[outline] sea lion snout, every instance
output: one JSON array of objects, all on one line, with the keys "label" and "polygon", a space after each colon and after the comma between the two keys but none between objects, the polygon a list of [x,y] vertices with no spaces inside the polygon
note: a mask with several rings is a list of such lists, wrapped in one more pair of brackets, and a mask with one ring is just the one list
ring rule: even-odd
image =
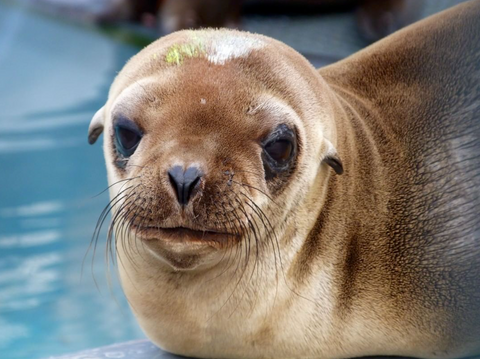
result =
[{"label": "sea lion snout", "polygon": [[168,176],[174,190],[177,196],[177,199],[180,205],[184,206],[187,205],[192,195],[195,195],[200,184],[200,181],[202,177],[202,171],[196,166],[191,166],[184,170],[182,166],[177,165],[168,170]]}]

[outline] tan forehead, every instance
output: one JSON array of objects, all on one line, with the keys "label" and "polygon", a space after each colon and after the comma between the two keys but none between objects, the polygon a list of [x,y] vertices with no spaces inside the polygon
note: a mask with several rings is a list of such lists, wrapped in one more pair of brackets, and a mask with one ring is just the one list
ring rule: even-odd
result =
[{"label": "tan forehead", "polygon": [[142,110],[149,108],[157,108],[169,105],[185,110],[193,103],[208,104],[218,108],[225,106],[233,110],[241,108],[246,110],[256,98],[258,84],[240,69],[233,64],[227,64],[221,67],[213,66],[203,59],[191,59],[184,66],[182,71],[174,69],[167,69],[139,79],[132,82],[118,94],[111,106],[113,112],[130,108],[138,108]]},{"label": "tan forehead", "polygon": [[[297,68],[305,67],[300,63],[295,65],[285,57],[297,55],[292,50],[268,38],[236,31],[224,31],[207,30],[203,31],[183,31],[163,38],[139,53],[122,71],[114,86],[110,98],[110,109],[121,108],[125,110],[129,108],[141,108],[143,116],[148,108],[154,112],[168,109],[165,104],[170,103],[169,109],[182,117],[188,113],[190,108],[197,108],[200,104],[203,111],[209,109],[218,114],[225,112],[230,115],[245,113],[251,109],[257,107],[267,113],[281,113],[275,109],[275,101],[264,101],[267,97],[277,98],[297,112],[299,105],[299,92],[308,91],[308,85],[302,78]],[[278,45],[278,51],[271,51],[271,47]]]},{"label": "tan forehead", "polygon": [[[247,73],[259,79],[259,83],[270,82],[266,84],[271,88],[281,79],[293,83],[298,83],[298,89],[305,87],[302,78],[305,74],[312,75],[313,67],[297,53],[287,46],[272,39],[259,35],[230,30],[198,30],[196,31],[181,31],[164,37],[153,43],[131,59],[123,69],[111,88],[110,99],[116,98],[120,93],[134,82],[154,75],[169,76],[169,73],[195,70],[190,65],[194,62],[204,62],[219,72],[224,67],[241,69],[244,73],[235,75],[243,76]],[[233,62],[236,66],[230,66]]]},{"label": "tan forehead", "polygon": [[228,132],[232,131],[238,134],[252,132],[253,137],[262,135],[281,123],[298,126],[300,121],[298,114],[284,101],[273,93],[258,91],[245,78],[234,76],[227,68],[224,72],[211,70],[212,74],[203,66],[199,66],[195,72],[205,75],[203,80],[200,76],[192,76],[192,70],[187,73],[179,73],[173,78],[165,79],[161,77],[156,77],[140,80],[124,90],[112,107],[112,118],[119,116],[130,118],[146,130],[152,130],[156,128],[164,132],[172,126],[186,133],[192,131],[196,133],[213,129],[218,132],[222,132],[228,122]]},{"label": "tan forehead", "polygon": [[152,76],[173,77],[172,74],[182,72],[188,67],[188,72],[195,69],[190,66],[192,62],[200,62],[205,61],[210,65],[215,67],[217,71],[221,71],[222,66],[226,66],[232,61],[246,58],[253,52],[264,48],[269,40],[268,38],[263,39],[258,36],[236,31],[218,30],[204,30],[202,31],[181,31],[162,38],[153,43],[133,57],[125,66],[117,77],[110,91],[110,100],[114,100],[121,92],[135,82]]}]

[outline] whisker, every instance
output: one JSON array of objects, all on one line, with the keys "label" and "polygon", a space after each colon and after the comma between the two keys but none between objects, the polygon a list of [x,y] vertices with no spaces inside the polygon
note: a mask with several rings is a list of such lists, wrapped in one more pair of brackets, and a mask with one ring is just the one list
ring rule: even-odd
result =
[{"label": "whisker", "polygon": [[271,201],[275,204],[276,204],[272,197],[268,195],[268,194],[254,186],[240,182],[232,180],[231,182],[239,185],[245,187],[251,188],[255,190],[256,190],[264,195]]},{"label": "whisker", "polygon": [[127,182],[140,177],[141,176],[136,176],[138,177],[129,178],[121,180],[118,181],[110,185],[99,193],[90,198],[92,198],[92,199],[97,197],[104,193],[104,192],[108,190],[112,187],[118,184],[123,182]]},{"label": "whisker", "polygon": [[[275,268],[276,288],[274,299],[272,306],[272,309],[275,304],[278,292],[278,273],[277,254],[278,252],[278,260],[285,282],[288,286],[285,275],[284,270],[283,264],[281,256],[281,252],[279,247],[278,240],[275,230],[273,226],[266,215],[263,211],[246,193],[240,192],[240,194],[247,198],[246,204],[250,206],[257,216],[262,222],[266,230],[265,237],[270,244],[271,242],[273,252]],[[275,248],[274,240],[277,245]]]},{"label": "whisker", "polygon": [[95,228],[89,245],[82,261],[81,272],[81,276],[83,275],[83,271],[86,259],[89,252],[93,245],[93,250],[91,267],[92,275],[94,282],[98,290],[100,291],[98,284],[95,278],[93,268],[96,251],[96,249],[101,228],[102,228],[103,224],[114,205],[120,200],[123,193],[128,190],[128,188],[124,191],[119,192],[114,198],[113,197],[105,207],[100,215]]},{"label": "whisker", "polygon": [[[230,300],[241,282],[244,276],[247,267],[245,266],[249,263],[247,261],[243,268],[242,272],[239,278],[236,282],[233,289],[232,290],[227,299],[217,311],[213,314],[211,318],[212,318],[222,310]],[[246,229],[244,225],[237,214],[235,210],[233,213],[242,229],[242,233],[247,233]],[[238,263],[236,268],[233,274],[237,273],[238,267]],[[240,241],[240,246],[242,246],[244,241]],[[246,253],[246,258],[248,255],[246,251]],[[229,201],[229,205],[231,206],[231,204]]]}]

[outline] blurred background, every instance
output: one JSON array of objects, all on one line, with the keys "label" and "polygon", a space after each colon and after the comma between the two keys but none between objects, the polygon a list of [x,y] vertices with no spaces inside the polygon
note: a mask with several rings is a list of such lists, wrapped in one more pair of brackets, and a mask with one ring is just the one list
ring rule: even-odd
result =
[{"label": "blurred background", "polygon": [[37,359],[145,337],[137,325],[122,294],[114,268],[110,268],[112,281],[107,280],[109,269],[105,262],[105,224],[95,250],[90,244],[98,218],[108,202],[107,183],[101,145],[87,145],[87,128],[92,115],[104,104],[112,80],[128,59],[143,47],[163,34],[184,28],[221,27],[239,28],[277,38],[301,52],[317,67],[337,61],[400,28],[414,21],[457,4],[461,0],[262,0],[0,0],[0,359]]}]

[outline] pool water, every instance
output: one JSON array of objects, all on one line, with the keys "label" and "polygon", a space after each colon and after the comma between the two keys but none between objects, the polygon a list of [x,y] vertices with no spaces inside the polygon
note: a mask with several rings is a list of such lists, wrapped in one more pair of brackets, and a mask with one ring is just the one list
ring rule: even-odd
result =
[{"label": "pool water", "polygon": [[0,303],[0,359],[35,359],[144,337],[128,307],[113,270],[111,292],[107,283],[104,262],[105,235],[101,235],[92,267],[92,250],[87,254],[82,276],[82,265],[97,219],[108,200],[108,192],[95,196],[107,187],[106,173],[100,143],[95,146],[87,145],[87,127],[92,116],[105,102],[109,86],[115,75],[138,48],[114,40],[93,30],[44,17],[0,1]]}]

